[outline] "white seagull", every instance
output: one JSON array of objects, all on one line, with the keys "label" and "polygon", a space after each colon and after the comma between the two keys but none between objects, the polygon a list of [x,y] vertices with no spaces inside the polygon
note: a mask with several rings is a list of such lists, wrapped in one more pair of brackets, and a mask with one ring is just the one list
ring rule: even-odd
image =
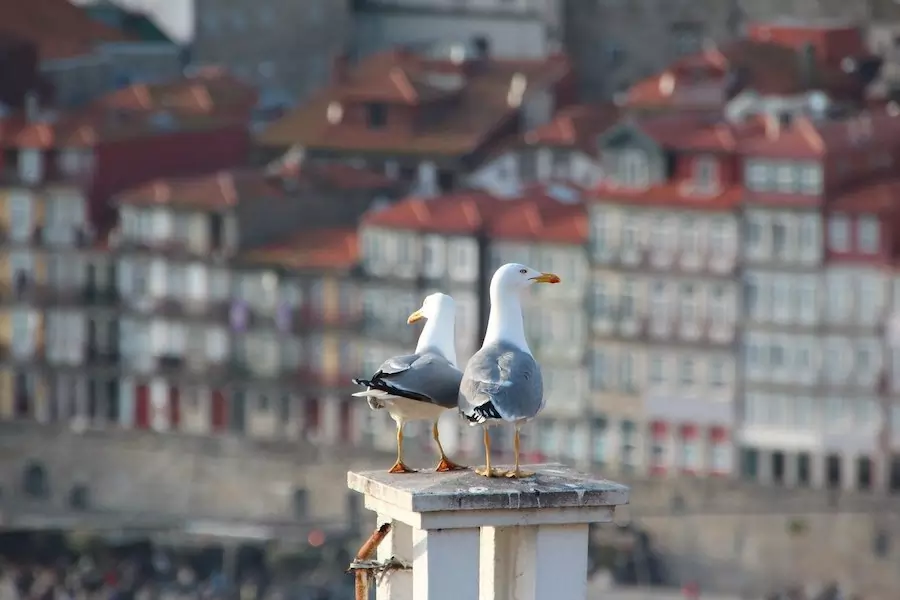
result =
[{"label": "white seagull", "polygon": [[406,322],[410,324],[426,318],[426,322],[413,354],[394,357],[384,362],[370,379],[353,379],[354,384],[366,386],[367,390],[352,394],[357,397],[365,397],[373,410],[386,408],[397,425],[397,458],[389,473],[410,473],[416,471],[403,464],[403,426],[408,421],[427,420],[432,423],[432,434],[440,454],[440,460],[435,470],[441,472],[466,469],[448,459],[440,442],[437,420],[445,411],[456,407],[462,373],[457,366],[454,335],[455,317],[455,303],[448,294],[435,293],[426,297],[421,308],[411,314]]},{"label": "white seagull", "polygon": [[[560,278],[552,273],[543,273],[521,264],[513,263],[501,266],[493,275],[490,286],[491,309],[483,345],[470,359],[464,371],[458,398],[458,409],[469,424],[482,426],[486,458],[486,466],[475,470],[478,474],[488,477],[506,476],[512,478],[528,477],[533,474],[519,469],[520,427],[538,414],[544,408],[543,385],[541,371],[530,350],[525,337],[521,299],[521,294],[534,283],[560,283]],[[515,469],[511,471],[492,470],[490,458],[490,440],[488,428],[505,422],[514,424]]]}]

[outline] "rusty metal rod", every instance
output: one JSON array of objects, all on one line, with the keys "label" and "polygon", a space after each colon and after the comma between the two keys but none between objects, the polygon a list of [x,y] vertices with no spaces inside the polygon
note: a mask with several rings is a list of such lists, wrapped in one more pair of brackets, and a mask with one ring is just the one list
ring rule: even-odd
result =
[{"label": "rusty metal rod", "polygon": [[[380,544],[391,530],[391,522],[386,522],[376,529],[362,545],[356,555],[356,561],[361,561],[370,559],[376,551]],[[355,577],[355,600],[368,600],[368,593],[369,573],[360,569],[353,569]]]}]

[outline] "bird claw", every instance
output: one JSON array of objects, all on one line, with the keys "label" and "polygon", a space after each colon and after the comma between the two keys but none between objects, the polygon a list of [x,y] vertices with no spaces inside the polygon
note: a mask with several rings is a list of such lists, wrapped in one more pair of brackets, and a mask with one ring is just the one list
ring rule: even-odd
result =
[{"label": "bird claw", "polygon": [[503,475],[507,478],[518,479],[533,477],[535,474],[534,472],[526,471],[519,469],[515,469],[507,472]]},{"label": "bird claw", "polygon": [[447,458],[443,456],[435,469],[435,472],[447,472],[463,470],[467,470],[468,467],[456,464]]},{"label": "bird claw", "polygon": [[489,470],[485,467],[480,467],[475,469],[476,474],[486,477],[491,478],[503,477],[506,476],[506,471],[501,469],[493,468]]},{"label": "bird claw", "polygon": [[403,462],[398,460],[388,471],[388,473],[396,474],[411,473],[416,473],[417,471],[406,466]]}]

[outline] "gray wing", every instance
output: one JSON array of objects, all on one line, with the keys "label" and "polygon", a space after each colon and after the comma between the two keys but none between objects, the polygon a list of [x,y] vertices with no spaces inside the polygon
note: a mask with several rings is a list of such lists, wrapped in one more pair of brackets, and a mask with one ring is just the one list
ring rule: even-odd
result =
[{"label": "gray wing", "polygon": [[479,424],[491,420],[517,421],[523,419],[529,419],[537,415],[543,407],[543,385],[540,367],[531,355],[511,345],[502,344],[485,347],[474,354],[467,365],[461,382],[458,403],[459,411],[470,424]]},{"label": "gray wing", "polygon": [[431,353],[424,353],[420,355],[410,355],[392,358],[385,362],[370,382],[370,386],[398,396],[432,403],[448,408],[456,407],[462,372],[439,354]]}]

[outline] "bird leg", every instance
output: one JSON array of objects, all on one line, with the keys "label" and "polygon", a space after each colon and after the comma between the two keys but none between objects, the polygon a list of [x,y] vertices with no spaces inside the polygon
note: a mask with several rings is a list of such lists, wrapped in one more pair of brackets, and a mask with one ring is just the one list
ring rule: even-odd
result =
[{"label": "bird leg", "polygon": [[397,426],[396,443],[397,441],[397,459],[393,466],[389,469],[389,473],[414,473],[417,471],[410,468],[405,465],[402,458],[403,436],[403,423],[398,421]]},{"label": "bird leg", "polygon": [[467,467],[457,464],[450,460],[446,455],[439,438],[439,431],[437,422],[434,422],[432,428],[433,438],[436,444],[440,454],[440,460],[435,469],[436,472],[446,472],[460,470],[466,470]]},{"label": "bird leg", "polygon": [[499,469],[491,469],[490,442],[490,438],[488,428],[484,426],[483,431],[483,438],[486,455],[486,462],[485,467],[476,468],[475,472],[479,475],[487,477],[498,477],[503,476],[505,472]]},{"label": "bird leg", "polygon": [[534,472],[524,471],[520,469],[520,435],[519,428],[518,425],[515,429],[514,440],[515,464],[514,470],[508,472],[504,475],[509,478],[525,478],[534,476]]}]

